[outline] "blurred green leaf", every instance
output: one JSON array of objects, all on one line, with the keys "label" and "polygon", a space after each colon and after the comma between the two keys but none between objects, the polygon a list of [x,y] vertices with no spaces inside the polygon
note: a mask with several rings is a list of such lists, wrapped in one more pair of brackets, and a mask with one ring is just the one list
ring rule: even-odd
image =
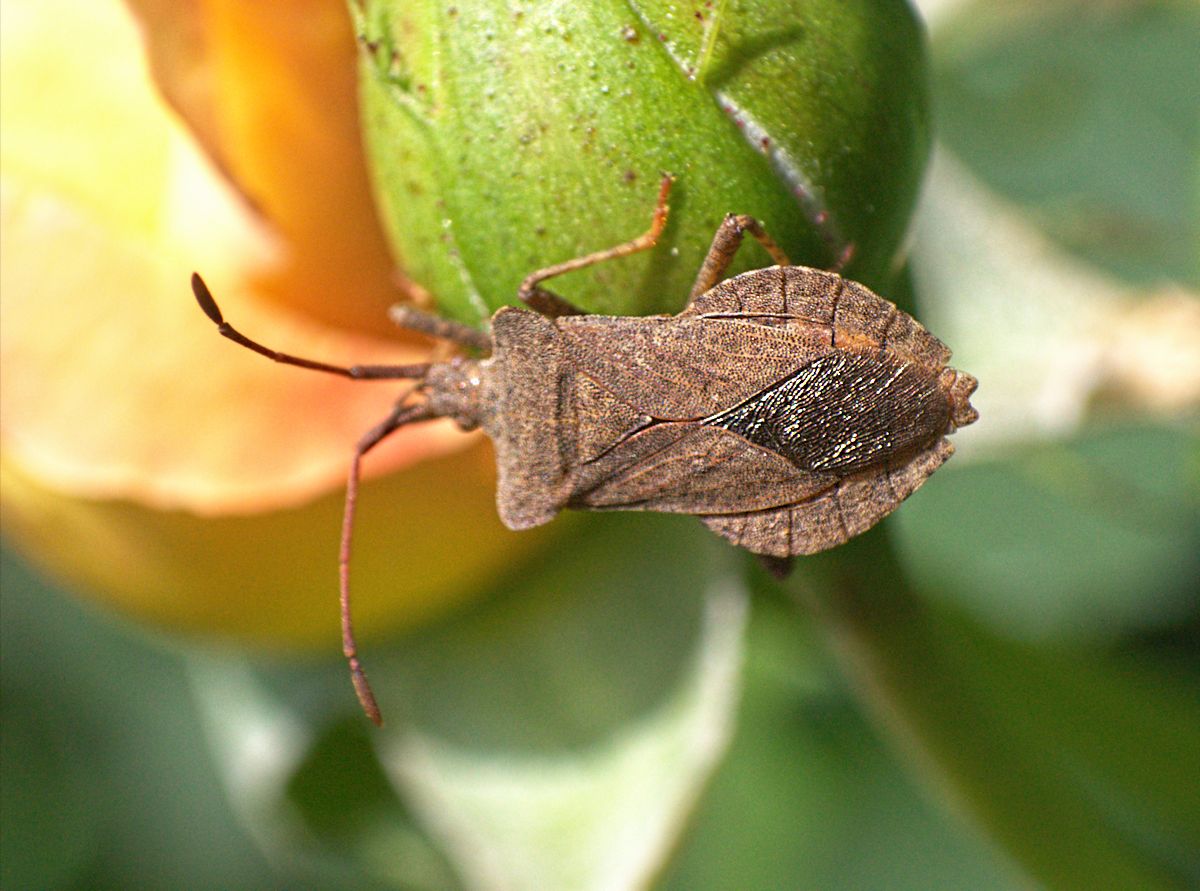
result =
[{"label": "blurred green leaf", "polygon": [[[279,691],[230,665],[197,663],[199,689],[226,783],[236,806],[267,850],[327,863],[357,861],[379,880],[416,888],[454,887],[456,871],[468,885],[487,887],[627,887],[657,870],[731,734],[737,695],[746,594],[732,572],[731,553],[690,518],[600,516],[566,524],[554,561],[515,567],[495,598],[390,650],[363,652],[388,725],[370,734],[380,761],[368,757],[363,738],[340,722],[330,726],[327,680],[292,676],[292,689]],[[341,669],[335,694],[345,710],[355,704]],[[380,763],[396,788],[392,792],[380,771]]]},{"label": "blurred green leaf", "polygon": [[199,710],[226,793],[243,826],[269,858],[323,888],[389,887],[435,891],[460,887],[454,871],[390,787],[375,756],[365,717],[358,712],[353,694],[349,692],[344,663],[327,662],[315,667],[254,665],[234,656],[196,653],[188,661]]},{"label": "blurred green leaf", "polygon": [[[543,5],[405,3],[371,0],[359,17],[366,45],[363,86],[368,146],[385,223],[406,273],[431,290],[444,312],[476,323],[515,296],[520,279],[537,268],[626,241],[647,228],[661,171],[677,174],[672,219],[658,251],[566,277],[560,289],[592,311],[635,313],[679,310],[719,220],[729,211],[758,215],[796,260],[828,267],[848,248],[855,255],[849,270],[866,280],[886,278],[911,211],[927,149],[923,42],[909,6],[897,0],[818,0],[800,5],[774,0],[687,5],[606,1],[562,9]],[[750,247],[739,268],[762,267],[766,259]]]},{"label": "blurred green leaf", "polygon": [[555,559],[536,572],[525,571],[509,596],[413,648],[395,675],[406,718],[382,745],[381,757],[395,781],[474,887],[635,887],[657,870],[730,734],[737,696],[745,593],[716,557],[724,552],[697,524],[682,518],[631,517],[587,522],[584,531],[564,540]]},{"label": "blurred green leaf", "polygon": [[964,452],[1072,432],[1098,408],[1114,416],[1195,413],[1200,397],[1200,298],[1176,283],[1200,282],[1200,166],[1200,120],[1195,104],[1200,78],[1193,56],[1200,43],[1200,15],[1195,4],[1156,0],[1112,5],[1076,2],[992,4],[953,0],[926,4],[933,15],[935,90],[943,129],[917,224],[913,263],[923,321],[954,347],[957,361],[982,381],[976,402],[983,419],[959,445]]},{"label": "blurred green leaf", "polygon": [[1200,119],[1195,98],[1200,94],[1200,7],[1186,0],[1099,4],[1084,0],[1049,3],[967,3],[946,17],[937,30],[934,58],[939,133],[944,142],[991,187],[1024,207],[1035,224],[1094,264],[1140,284],[1155,285],[1166,277],[1200,287]]},{"label": "blurred green leaf", "polygon": [[[947,800],[972,818],[1043,884],[1055,888],[1190,887],[1200,881],[1200,810],[1191,791],[1200,766],[1200,674],[1193,650],[1200,557],[1200,495],[1194,422],[1146,422],[1147,414],[1187,410],[1190,332],[1132,327],[1143,300],[1111,272],[1142,282],[1192,275],[1199,216],[1190,173],[1200,142],[1195,114],[1195,11],[1178,4],[985,4],[959,3],[935,27],[936,91],[947,120],[946,146],[933,166],[913,263],[924,320],[956,348],[956,363],[980,376],[980,424],[956,438],[961,454],[889,521],[901,561],[874,534],[816,561],[807,594],[840,658],[884,728]],[[1126,355],[1139,355],[1172,391],[1134,388],[1118,376]],[[1065,256],[1042,231],[1104,268]]]},{"label": "blurred green leaf", "polygon": [[1011,449],[1004,458],[949,469],[896,514],[891,527],[905,565],[917,589],[964,608],[1002,634],[1036,638],[1112,640],[1123,635],[1160,628],[1187,617],[1196,608],[1196,581],[1200,576],[1200,482],[1197,478],[1195,432],[1186,428],[1121,426],[1088,430],[1066,441]]},{"label": "blurred green leaf", "polygon": [[745,687],[733,746],[700,803],[692,825],[659,886],[665,889],[732,888],[908,889],[950,888],[1009,889],[1022,885],[1022,876],[981,838],[918,790],[866,720],[820,645],[811,622],[786,602],[758,598],[749,631]]},{"label": "blurred green leaf", "polygon": [[0,714],[3,730],[0,739],[0,830],[4,855],[0,859],[0,886],[7,888],[65,888],[88,870],[89,862],[100,848],[104,828],[98,807],[104,800],[104,778],[88,768],[82,741],[74,732],[79,727],[63,714],[38,708],[43,696],[37,688],[24,689],[10,678],[4,685]]},{"label": "blurred green leaf", "polygon": [[6,550],[0,552],[3,707],[0,827],[4,887],[116,889],[135,887],[275,888],[279,880],[238,827],[222,799],[179,659],[129,628],[86,608],[36,577]]},{"label": "blurred green leaf", "polygon": [[1200,880],[1200,809],[1195,805],[1194,777],[1200,774],[1200,684],[1096,651],[1042,648],[1005,640],[956,613],[931,607],[908,589],[880,534],[867,534],[836,553],[810,561],[815,573],[794,586],[818,615],[846,671],[882,722],[947,798],[972,815],[1038,879],[1055,888],[1135,887],[1170,888],[1193,885]]}]

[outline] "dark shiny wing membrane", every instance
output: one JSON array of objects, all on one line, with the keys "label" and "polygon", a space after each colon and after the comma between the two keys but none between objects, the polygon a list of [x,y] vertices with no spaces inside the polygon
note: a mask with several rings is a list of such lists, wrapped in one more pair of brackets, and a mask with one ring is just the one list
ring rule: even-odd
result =
[{"label": "dark shiny wing membrane", "polygon": [[849,474],[884,462],[894,455],[907,455],[924,448],[944,433],[949,423],[949,406],[936,377],[915,363],[898,361],[892,355],[839,351],[813,361],[788,378],[734,408],[707,419],[703,423],[736,432],[748,441],[778,453],[805,471]]},{"label": "dark shiny wing membrane", "polygon": [[816,553],[834,547],[867,530],[890,513],[925,481],[955,451],[947,439],[943,438],[899,465],[873,468],[836,480],[814,495],[783,506],[754,511],[713,514],[699,517],[710,529],[733,543],[754,553],[780,558]]},{"label": "dark shiny wing membrane", "polygon": [[951,351],[910,316],[860,284],[845,279],[834,273],[800,266],[782,267],[777,266],[745,273],[726,280],[696,298],[680,316],[758,319],[763,324],[779,324],[781,319],[798,319],[827,331],[832,346],[886,349],[902,359],[915,362],[938,371],[949,361]]}]

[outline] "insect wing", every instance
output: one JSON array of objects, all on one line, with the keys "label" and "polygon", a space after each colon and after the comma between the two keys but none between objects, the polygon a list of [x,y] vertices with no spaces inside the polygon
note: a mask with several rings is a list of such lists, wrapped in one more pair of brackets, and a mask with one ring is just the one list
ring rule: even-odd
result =
[{"label": "insect wing", "polygon": [[758,511],[709,515],[699,517],[711,530],[739,546],[758,554],[781,558],[816,553],[836,546],[865,531],[891,512],[926,480],[954,451],[952,444],[944,438],[897,467],[882,466],[843,478],[817,495],[786,506]]},{"label": "insect wing", "polygon": [[558,320],[564,350],[577,372],[610,392],[615,398],[657,421],[697,421],[731,407],[790,375],[815,358],[830,352],[828,332],[807,323],[773,326],[742,318],[577,316]]},{"label": "insect wing", "polygon": [[787,320],[801,321],[824,331],[831,347],[886,350],[902,360],[917,363],[935,372],[945,366],[951,355],[950,350],[909,315],[860,284],[842,278],[834,273],[803,267],[766,267],[724,281],[695,299],[680,317],[723,318],[747,318],[762,324],[782,324]]},{"label": "insect wing", "polygon": [[649,510],[695,514],[754,511],[780,506],[815,496],[836,482],[835,474],[806,472],[775,452],[752,445],[736,434],[697,422],[658,422],[632,432],[592,461],[579,464],[568,506],[589,509]]}]

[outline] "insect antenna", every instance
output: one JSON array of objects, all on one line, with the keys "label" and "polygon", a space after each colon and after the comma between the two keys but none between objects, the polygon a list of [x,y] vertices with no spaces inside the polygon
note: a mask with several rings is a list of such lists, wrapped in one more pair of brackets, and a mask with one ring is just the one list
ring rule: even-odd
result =
[{"label": "insect antenna", "polygon": [[[339,555],[339,599],[344,653],[350,669],[353,685],[364,712],[377,726],[382,724],[381,713],[358,656],[351,613],[349,564],[351,555],[353,527],[361,474],[362,458],[373,448],[395,431],[408,424],[430,419],[437,416],[425,402],[409,402],[409,398],[421,388],[433,363],[420,363],[404,365],[364,365],[342,366],[311,360],[274,350],[244,335],[227,322],[203,279],[194,272],[191,278],[192,291],[201,309],[217,327],[220,334],[242,346],[279,363],[330,373],[356,380],[407,379],[416,381],[397,401],[389,415],[367,432],[356,445],[348,476]],[[476,331],[474,337],[483,337]]]},{"label": "insect antenna", "polygon": [[193,293],[202,310],[217,327],[220,334],[238,344],[274,361],[303,368],[335,374],[355,380],[404,379],[422,379],[429,371],[430,363],[419,363],[404,365],[362,365],[340,366],[303,358],[271,349],[244,335],[227,322],[203,279],[197,273],[193,273],[191,279]]}]

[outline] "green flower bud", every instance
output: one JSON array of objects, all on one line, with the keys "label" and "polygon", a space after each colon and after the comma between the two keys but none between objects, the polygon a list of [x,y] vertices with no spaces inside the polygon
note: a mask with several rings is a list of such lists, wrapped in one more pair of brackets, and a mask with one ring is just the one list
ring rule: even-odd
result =
[{"label": "green flower bud", "polygon": [[[671,220],[655,251],[564,276],[549,286],[588,311],[629,314],[679,311],[713,233],[726,212],[758,216],[795,263],[833,268],[866,282],[883,282],[894,267],[928,150],[924,40],[910,7],[899,0],[738,0],[691,4],[603,0],[574,5],[368,1],[356,13],[363,47],[363,96],[368,148],[386,228],[406,274],[431,291],[445,314],[477,324],[503,303],[512,303],[521,278],[540,267],[624,242],[648,228],[661,172],[675,174]],[[770,265],[757,246],[748,245],[738,259],[738,270]]]}]

